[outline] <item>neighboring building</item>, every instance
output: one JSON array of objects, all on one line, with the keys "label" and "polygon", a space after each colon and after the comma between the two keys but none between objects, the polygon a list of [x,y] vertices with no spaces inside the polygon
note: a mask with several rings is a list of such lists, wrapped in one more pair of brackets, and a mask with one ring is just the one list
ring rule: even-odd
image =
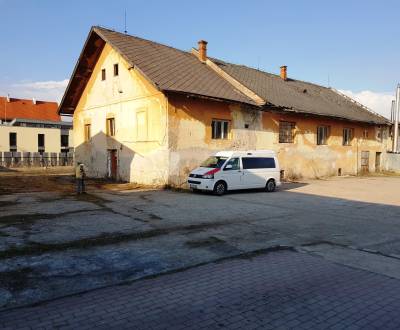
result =
[{"label": "neighboring building", "polygon": [[286,178],[309,178],[379,170],[384,165],[386,152],[390,145],[388,120],[332,89],[289,78],[286,67],[281,67],[281,74],[277,75],[207,57],[205,41],[199,41],[199,49],[187,52],[146,40],[95,26],[90,32],[59,108],[59,113],[73,115],[74,137],[76,159],[85,163],[91,176],[102,177],[107,176],[122,180],[141,183],[180,186],[185,184],[187,174],[211,153],[217,150],[271,149],[276,151]]},{"label": "neighboring building", "polygon": [[52,164],[57,163],[62,159],[63,166],[67,158],[72,156],[68,155],[73,152],[72,131],[72,122],[63,122],[57,112],[58,106],[56,102],[48,102],[32,100],[18,99],[6,97],[0,97],[0,164],[7,166],[20,165],[24,164],[29,165],[38,165],[49,162],[52,156]]}]

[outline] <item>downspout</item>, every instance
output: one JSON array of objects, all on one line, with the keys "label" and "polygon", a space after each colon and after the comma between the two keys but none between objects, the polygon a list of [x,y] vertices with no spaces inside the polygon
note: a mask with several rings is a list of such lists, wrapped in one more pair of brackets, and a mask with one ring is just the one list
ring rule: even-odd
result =
[{"label": "downspout", "polygon": [[394,129],[393,146],[392,151],[395,153],[399,152],[398,151],[398,128],[399,124],[400,106],[400,84],[398,84],[396,94],[396,104],[394,117]]}]

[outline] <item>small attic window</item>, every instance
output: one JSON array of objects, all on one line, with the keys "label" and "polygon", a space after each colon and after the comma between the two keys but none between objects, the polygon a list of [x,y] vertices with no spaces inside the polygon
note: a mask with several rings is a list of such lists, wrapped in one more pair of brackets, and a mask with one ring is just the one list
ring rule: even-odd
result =
[{"label": "small attic window", "polygon": [[106,69],[102,69],[101,72],[101,80],[104,81],[106,80]]},{"label": "small attic window", "polygon": [[118,64],[114,64],[114,76],[118,76],[119,74],[119,68]]}]

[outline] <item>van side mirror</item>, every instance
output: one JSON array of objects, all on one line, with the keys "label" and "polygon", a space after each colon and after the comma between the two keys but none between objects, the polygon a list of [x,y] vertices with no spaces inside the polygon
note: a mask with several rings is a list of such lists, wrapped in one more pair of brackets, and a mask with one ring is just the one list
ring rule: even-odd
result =
[{"label": "van side mirror", "polygon": [[234,167],[230,164],[229,164],[225,166],[224,170],[230,170]]}]

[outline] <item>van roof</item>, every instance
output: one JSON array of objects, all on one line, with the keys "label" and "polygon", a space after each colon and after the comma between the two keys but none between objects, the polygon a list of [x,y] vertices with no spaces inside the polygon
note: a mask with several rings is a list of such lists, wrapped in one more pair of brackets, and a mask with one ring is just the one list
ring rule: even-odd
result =
[{"label": "van roof", "polygon": [[276,155],[275,151],[271,150],[251,150],[241,151],[236,150],[232,151],[220,151],[215,154],[217,156],[233,157],[234,156],[274,156]]}]

